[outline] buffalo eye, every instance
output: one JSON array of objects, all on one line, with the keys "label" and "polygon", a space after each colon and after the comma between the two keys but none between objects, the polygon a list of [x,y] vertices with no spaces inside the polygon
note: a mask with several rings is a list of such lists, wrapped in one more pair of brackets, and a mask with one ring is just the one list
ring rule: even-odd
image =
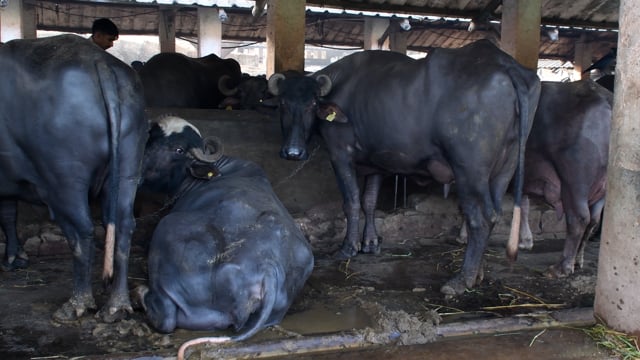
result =
[{"label": "buffalo eye", "polygon": [[181,147],[177,147],[175,150],[176,153],[180,155],[184,154],[185,152],[185,150]]}]

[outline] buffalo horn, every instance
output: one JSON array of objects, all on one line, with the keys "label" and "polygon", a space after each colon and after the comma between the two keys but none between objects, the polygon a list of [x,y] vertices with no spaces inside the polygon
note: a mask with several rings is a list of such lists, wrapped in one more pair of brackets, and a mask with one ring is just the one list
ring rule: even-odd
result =
[{"label": "buffalo horn", "polygon": [[238,87],[230,88],[228,87],[228,83],[231,79],[231,77],[230,76],[225,74],[220,77],[218,83],[218,88],[223,95],[228,96],[234,96],[238,91]]},{"label": "buffalo horn", "polygon": [[218,160],[222,157],[223,153],[223,145],[220,139],[216,137],[207,137],[203,139],[204,145],[205,150],[206,148],[206,154],[202,149],[198,148],[193,148],[190,153],[198,160],[205,162],[212,163]]},{"label": "buffalo horn", "polygon": [[316,77],[316,80],[321,84],[319,96],[326,96],[331,90],[332,84],[331,80],[327,75],[321,74]]},{"label": "buffalo horn", "polygon": [[275,96],[279,96],[279,83],[280,81],[285,79],[285,75],[280,73],[275,73],[269,78],[268,82],[268,86],[269,92]]}]

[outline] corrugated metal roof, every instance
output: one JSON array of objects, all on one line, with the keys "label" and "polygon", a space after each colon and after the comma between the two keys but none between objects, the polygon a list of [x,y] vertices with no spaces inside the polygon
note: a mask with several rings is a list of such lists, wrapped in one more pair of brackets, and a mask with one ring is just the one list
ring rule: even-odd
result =
[{"label": "corrugated metal roof", "polygon": [[[306,43],[325,46],[345,46],[357,48],[363,48],[364,17],[357,12],[364,10],[395,10],[405,4],[404,10],[422,10],[422,16],[414,15],[408,17],[411,25],[407,40],[408,50],[425,51],[435,47],[459,47],[477,39],[492,36],[492,31],[482,28],[473,32],[468,32],[469,18],[480,17],[492,0],[380,0],[336,1],[322,0],[326,7],[307,11],[306,17]],[[197,6],[212,3],[226,10],[229,17],[222,27],[224,40],[261,42],[266,40],[266,16],[255,17],[250,14],[255,1],[241,0],[177,0],[101,1],[33,0],[36,7],[38,29],[85,33],[89,31],[93,20],[98,17],[110,17],[118,25],[122,34],[141,34],[154,35],[158,33],[158,5],[173,7],[176,11],[175,24],[177,37],[197,39]],[[569,26],[559,26],[559,40],[553,41],[545,34],[548,27],[542,26],[541,31],[540,58],[573,60],[575,43],[582,36],[591,43],[594,60],[604,55],[617,44],[617,31]],[[573,20],[582,23],[590,21],[604,24],[617,23],[617,1],[592,0],[560,1],[543,0],[543,18],[561,23],[567,23]],[[426,14],[436,12],[462,16],[467,18],[433,17]],[[484,19],[499,18],[500,5]],[[351,6],[353,10],[347,11],[327,7],[338,3],[344,7]],[[386,12],[386,17],[391,19],[398,18]],[[319,3],[319,0],[309,0],[309,4]]]}]

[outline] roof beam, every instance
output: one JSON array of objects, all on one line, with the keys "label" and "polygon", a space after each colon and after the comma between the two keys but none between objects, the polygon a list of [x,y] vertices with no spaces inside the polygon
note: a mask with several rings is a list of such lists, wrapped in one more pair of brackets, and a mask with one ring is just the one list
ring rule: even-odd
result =
[{"label": "roof beam", "polygon": [[[334,0],[307,0],[307,5],[322,7],[327,7],[345,10],[379,12],[384,12],[409,15],[432,16],[462,18],[471,19],[478,15],[478,11],[469,11],[437,7],[419,6],[397,5],[386,3],[372,5],[366,2],[361,2]],[[541,25],[560,26],[571,26],[604,29],[617,29],[619,26],[617,22],[613,23],[609,22],[597,22],[583,21],[574,19],[570,20],[565,20],[554,18],[547,18],[543,17],[541,20]]]}]

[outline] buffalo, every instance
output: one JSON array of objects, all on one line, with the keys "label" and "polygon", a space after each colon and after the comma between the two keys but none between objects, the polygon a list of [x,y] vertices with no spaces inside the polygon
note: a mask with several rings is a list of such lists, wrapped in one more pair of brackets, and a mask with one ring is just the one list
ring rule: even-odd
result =
[{"label": "buffalo", "polygon": [[148,266],[149,284],[137,288],[136,293],[151,325],[160,332],[172,332],[176,328],[196,330],[222,330],[230,327],[244,331],[231,339],[237,341],[247,339],[265,327],[280,322],[313,269],[314,260],[310,246],[301,231],[274,192],[263,170],[253,162],[222,155],[219,142],[202,139],[197,128],[183,119],[171,116],[164,116],[153,122],[143,161],[143,180],[140,191],[166,193],[171,200],[169,213],[160,220],[149,243]]},{"label": "buffalo", "polygon": [[[608,161],[609,139],[613,106],[613,94],[590,79],[567,83],[543,82],[539,103],[531,133],[527,142],[525,162],[525,174],[524,191],[525,195],[540,196],[555,209],[559,218],[564,214],[566,222],[566,237],[563,253],[559,261],[548,269],[547,275],[551,277],[563,277],[573,273],[575,264],[582,268],[582,256],[586,242],[599,225],[604,204],[606,191],[606,172]],[[526,226],[520,247],[530,249],[533,245],[532,237],[528,222],[523,220],[522,225]],[[523,212],[528,209],[528,201],[524,201]]]},{"label": "buffalo", "polygon": [[273,103],[273,97],[268,90],[268,83],[265,75],[260,75],[254,76],[247,74],[243,74],[238,86],[233,88],[229,88],[221,86],[227,82],[221,82],[220,90],[227,96],[220,104],[219,107],[224,108],[252,110],[260,110],[264,108],[270,108],[275,107]]},{"label": "buffalo", "polygon": [[144,87],[145,100],[148,107],[208,108],[215,110],[226,96],[223,92],[238,86],[242,74],[239,63],[233,59],[223,59],[214,54],[199,58],[193,58],[177,53],[159,53],[150,58],[138,71]]},{"label": "buffalo", "polygon": [[[347,233],[337,257],[344,258],[355,256],[358,252],[379,253],[380,245],[374,221],[374,211],[383,175],[399,174],[421,179],[433,179],[443,184],[456,183],[460,207],[469,226],[470,238],[461,272],[445,284],[440,290],[447,296],[456,296],[483,279],[482,258],[490,233],[500,214],[502,198],[515,171],[517,188],[521,190],[525,142],[532,125],[540,89],[540,82],[534,71],[523,67],[487,40],[482,40],[458,49],[433,49],[426,58],[417,60],[395,52],[372,50],[352,54],[308,76],[286,76],[275,73],[269,80],[270,91],[279,97],[279,111],[284,141],[279,156],[292,160],[305,160],[308,156],[307,143],[316,129],[325,141],[343,199],[343,207],[347,220]],[[358,241],[361,200],[356,175],[365,176],[365,185],[362,202],[365,218],[362,240]],[[508,253],[513,258],[517,250],[517,236],[509,240]],[[517,195],[513,228],[518,228],[520,196]]]},{"label": "buffalo", "polygon": [[0,225],[8,240],[2,267],[7,270],[28,266],[28,259],[17,238],[16,230],[17,200],[46,204],[51,216],[64,232],[73,255],[73,282],[71,298],[54,313],[54,319],[60,321],[74,320],[96,307],[92,291],[91,276],[94,253],[94,231],[89,200],[98,196],[101,200],[103,221],[106,228],[104,279],[108,280],[114,275],[113,264],[115,259],[115,272],[110,296],[100,313],[104,321],[114,321],[132,311],[127,286],[128,256],[134,226],[133,205],[140,176],[140,169],[145,142],[148,135],[148,123],[145,119],[142,85],[133,69],[86,39],[75,35],[62,35],[40,39],[8,41],[0,50],[0,185]]},{"label": "buffalo", "polygon": [[[533,246],[533,236],[528,222],[529,204],[529,196],[541,197],[555,209],[558,218],[564,216],[566,223],[566,237],[564,249],[560,260],[546,271],[545,276],[552,278],[564,277],[573,273],[575,265],[583,267],[583,253],[586,242],[594,233],[600,223],[606,192],[606,173],[612,112],[613,94],[590,79],[573,82],[542,82],[540,98],[531,133],[527,141],[525,163],[525,175],[522,204],[522,217],[519,248],[531,250]],[[458,241],[466,242],[467,234],[463,225]]]}]

